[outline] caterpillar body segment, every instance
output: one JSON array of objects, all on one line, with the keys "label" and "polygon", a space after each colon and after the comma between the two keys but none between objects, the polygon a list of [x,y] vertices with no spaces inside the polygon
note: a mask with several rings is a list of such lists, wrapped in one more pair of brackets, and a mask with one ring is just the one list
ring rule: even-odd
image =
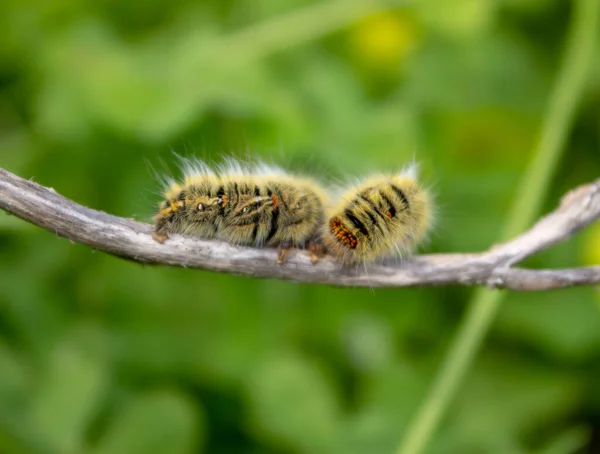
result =
[{"label": "caterpillar body segment", "polygon": [[409,168],[398,174],[379,175],[368,178],[346,190],[341,197],[339,202],[328,212],[327,220],[323,226],[322,235],[325,246],[332,255],[342,262],[348,264],[364,262],[372,262],[386,257],[407,255],[424,238],[431,223],[432,214],[430,195],[417,181],[415,168]]},{"label": "caterpillar body segment", "polygon": [[324,219],[324,194],[313,180],[285,174],[257,174],[249,176],[227,175],[223,178],[224,188],[227,199],[224,204],[223,219],[217,237],[230,243],[252,245],[256,247],[269,246],[279,246],[279,262],[285,262],[287,250],[293,247],[303,247],[310,243],[319,241],[318,234]]}]

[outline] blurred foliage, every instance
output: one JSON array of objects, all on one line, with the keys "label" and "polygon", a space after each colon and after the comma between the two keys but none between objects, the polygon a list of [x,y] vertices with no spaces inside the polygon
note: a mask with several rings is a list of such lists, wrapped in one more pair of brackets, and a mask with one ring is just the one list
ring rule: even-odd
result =
[{"label": "blurred foliage", "polygon": [[[432,185],[439,204],[439,221],[426,251],[477,251],[495,241],[536,139],[563,45],[572,4],[558,0],[425,0],[404,5],[399,2],[275,0],[149,1],[3,0],[0,9],[0,165],[24,177],[32,178],[79,202],[114,214],[148,220],[158,199],[156,173],[170,172],[174,160],[170,151],[217,159],[221,153],[260,156],[287,167],[302,168],[333,183],[369,171],[397,168],[414,157],[422,163],[423,178]],[[337,289],[179,269],[143,267],[69,243],[2,213],[0,230],[0,453],[18,454],[357,453],[392,453],[425,393],[471,290],[460,288],[401,290]],[[561,454],[600,451],[600,297],[597,290],[584,288],[533,294],[510,294],[486,345],[429,448],[430,453],[506,453]],[[548,210],[567,189],[598,177],[600,168],[600,59],[589,82],[558,175],[545,199]],[[536,268],[600,263],[600,230],[596,225],[574,239],[527,261]]]}]

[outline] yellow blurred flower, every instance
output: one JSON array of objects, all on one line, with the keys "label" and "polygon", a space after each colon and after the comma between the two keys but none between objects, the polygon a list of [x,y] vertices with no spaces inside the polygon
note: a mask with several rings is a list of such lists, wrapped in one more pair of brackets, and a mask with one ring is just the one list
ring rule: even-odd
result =
[{"label": "yellow blurred flower", "polygon": [[395,13],[387,11],[365,18],[354,27],[350,36],[350,45],[357,58],[363,65],[380,68],[385,68],[397,66],[414,50],[420,39],[419,28],[414,18],[406,13]]},{"label": "yellow blurred flower", "polygon": [[584,240],[582,244],[581,257],[581,261],[583,265],[600,265],[600,223],[596,222],[595,224],[589,227],[585,233]]}]

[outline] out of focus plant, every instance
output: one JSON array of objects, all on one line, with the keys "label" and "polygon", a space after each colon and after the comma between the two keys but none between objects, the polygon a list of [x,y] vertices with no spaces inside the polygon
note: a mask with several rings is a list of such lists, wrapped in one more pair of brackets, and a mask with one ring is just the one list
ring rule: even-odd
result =
[{"label": "out of focus plant", "polygon": [[[495,242],[512,201],[522,196],[517,187],[529,162],[556,73],[572,8],[569,2],[543,0],[378,2],[333,0],[161,2],[7,0],[0,3],[0,165],[23,176],[29,176],[79,202],[112,213],[148,220],[154,209],[159,185],[149,166],[160,174],[173,171],[171,150],[211,159],[225,153],[258,155],[275,163],[317,174],[334,184],[351,175],[398,168],[413,158],[421,162],[421,173],[436,194],[440,218],[427,250],[449,252],[480,250]],[[5,453],[275,453],[391,453],[396,449],[425,394],[470,294],[466,289],[388,290],[335,289],[242,278],[189,270],[143,267],[75,246],[0,213],[0,452]],[[429,446],[428,452],[565,454],[598,448],[600,325],[596,290],[573,289],[545,294],[513,294],[505,301],[484,347]],[[584,106],[576,111],[557,175],[538,197],[545,207],[554,206],[561,193],[600,174],[597,81],[583,87]],[[531,260],[532,266],[549,267],[600,263],[597,228]]]}]

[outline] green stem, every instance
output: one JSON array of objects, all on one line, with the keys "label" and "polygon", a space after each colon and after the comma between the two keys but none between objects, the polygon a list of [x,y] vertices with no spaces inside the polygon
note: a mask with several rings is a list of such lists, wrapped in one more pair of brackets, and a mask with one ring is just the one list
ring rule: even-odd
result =
[{"label": "green stem", "polygon": [[193,83],[197,84],[197,75],[202,73],[208,65],[218,64],[224,67],[237,68],[275,53],[317,39],[351,24],[368,15],[406,5],[404,0],[330,0],[319,2],[271,18],[229,34],[220,36],[209,42],[201,35],[192,37],[178,52],[178,58],[185,63],[193,77]]},{"label": "green stem", "polygon": [[226,52],[228,60],[234,61],[236,65],[249,60],[254,60],[302,43],[319,38],[348,25],[366,16],[404,3],[397,0],[379,0],[363,1],[332,0],[324,2],[318,2],[309,6],[270,19],[229,35],[220,38],[214,51],[218,54]]},{"label": "green stem", "polygon": [[199,82],[199,76],[205,73],[208,68],[222,72],[237,70],[248,64],[289,48],[323,37],[372,14],[407,5],[405,0],[330,0],[315,3],[249,26],[238,31],[208,41],[201,35],[192,37],[176,53],[176,61],[171,65],[180,69],[181,78],[176,84],[185,96],[198,92]]},{"label": "green stem", "polygon": [[[592,62],[599,0],[578,0],[575,6],[566,53],[551,96],[534,156],[521,182],[519,191],[502,234],[501,241],[514,236],[525,230],[537,217],[560,158],[586,79],[588,68]],[[497,312],[505,293],[480,288],[474,294],[467,312],[445,359],[422,407],[411,424],[397,454],[418,454],[424,450],[478,350]]]}]

